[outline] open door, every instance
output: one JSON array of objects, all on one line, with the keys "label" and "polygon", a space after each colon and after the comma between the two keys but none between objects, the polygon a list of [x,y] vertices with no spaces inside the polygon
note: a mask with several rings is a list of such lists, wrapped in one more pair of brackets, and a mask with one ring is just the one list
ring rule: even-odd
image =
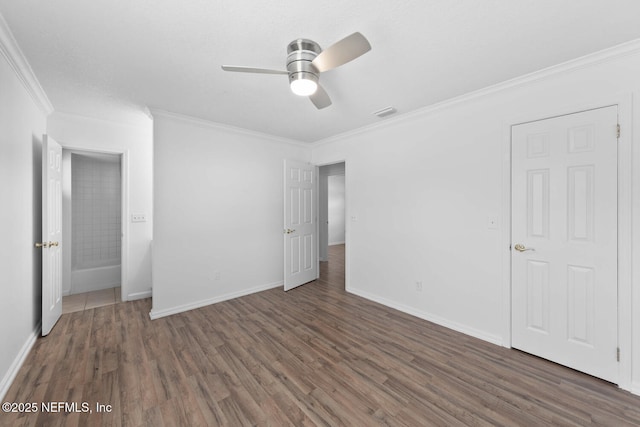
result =
[{"label": "open door", "polygon": [[42,248],[43,252],[42,281],[42,335],[47,336],[62,314],[62,252],[61,248],[62,234],[62,147],[50,137],[43,135],[42,160],[43,169],[42,174],[42,243],[36,243],[36,247]]},{"label": "open door", "polygon": [[306,163],[289,160],[285,160],[284,177],[284,291],[289,290],[318,278],[319,271],[318,264],[318,233],[317,210],[318,171],[316,166]]}]

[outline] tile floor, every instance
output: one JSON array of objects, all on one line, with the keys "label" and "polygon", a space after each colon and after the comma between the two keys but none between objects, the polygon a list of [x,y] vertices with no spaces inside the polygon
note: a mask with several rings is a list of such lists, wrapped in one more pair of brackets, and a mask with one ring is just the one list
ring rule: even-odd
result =
[{"label": "tile floor", "polygon": [[78,294],[71,295],[63,297],[63,302],[62,313],[64,314],[114,304],[121,301],[120,287],[113,288]]}]

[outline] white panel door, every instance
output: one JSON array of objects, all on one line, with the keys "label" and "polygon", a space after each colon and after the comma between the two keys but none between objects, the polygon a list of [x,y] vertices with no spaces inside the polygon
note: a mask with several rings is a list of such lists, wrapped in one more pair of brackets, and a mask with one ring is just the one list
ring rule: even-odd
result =
[{"label": "white panel door", "polygon": [[618,383],[617,342],[617,106],[607,107],[519,125],[512,127],[512,346],[533,354],[612,382]]},{"label": "white panel door", "polygon": [[286,159],[284,170],[284,291],[289,290],[318,278],[319,269],[318,264],[318,252],[317,195],[318,185],[317,181],[318,173],[317,166]]},{"label": "white panel door", "polygon": [[42,335],[47,336],[61,315],[62,309],[62,250],[61,246],[62,238],[62,147],[50,137],[43,135],[42,160],[42,235],[43,243],[39,244],[42,250]]}]

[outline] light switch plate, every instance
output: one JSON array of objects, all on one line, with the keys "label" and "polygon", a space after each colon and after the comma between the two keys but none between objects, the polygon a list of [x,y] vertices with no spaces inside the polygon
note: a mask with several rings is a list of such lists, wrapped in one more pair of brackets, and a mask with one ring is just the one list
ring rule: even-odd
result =
[{"label": "light switch plate", "polygon": [[131,222],[145,222],[147,221],[146,214],[142,213],[138,213],[136,214],[132,214],[131,217]]}]

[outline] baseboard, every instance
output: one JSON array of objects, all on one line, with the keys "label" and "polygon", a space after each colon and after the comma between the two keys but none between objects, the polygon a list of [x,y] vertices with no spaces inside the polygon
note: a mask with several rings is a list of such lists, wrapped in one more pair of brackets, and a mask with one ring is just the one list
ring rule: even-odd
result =
[{"label": "baseboard", "polygon": [[640,382],[635,381],[633,382],[632,382],[630,390],[629,390],[632,394],[640,396]]},{"label": "baseboard", "polygon": [[129,301],[147,298],[152,297],[152,291],[150,288],[149,290],[141,292],[131,293],[127,295],[127,301]]},{"label": "baseboard", "polygon": [[152,320],[171,315],[195,309],[244,296],[282,286],[284,285],[281,281],[272,283],[247,289],[240,291],[226,294],[212,298],[206,299],[161,310],[152,310],[149,314]]},{"label": "baseboard", "polygon": [[328,246],[341,245],[345,244],[345,241],[340,241],[338,242],[332,242],[328,243]]},{"label": "baseboard", "polygon": [[10,387],[36,341],[40,335],[41,329],[41,323],[36,328],[29,336],[11,365],[0,383],[0,401],[3,401]]},{"label": "baseboard", "polygon": [[414,316],[467,335],[501,346],[503,345],[502,337],[484,332],[449,320],[399,303],[361,290],[350,287],[346,291],[364,298]]}]

